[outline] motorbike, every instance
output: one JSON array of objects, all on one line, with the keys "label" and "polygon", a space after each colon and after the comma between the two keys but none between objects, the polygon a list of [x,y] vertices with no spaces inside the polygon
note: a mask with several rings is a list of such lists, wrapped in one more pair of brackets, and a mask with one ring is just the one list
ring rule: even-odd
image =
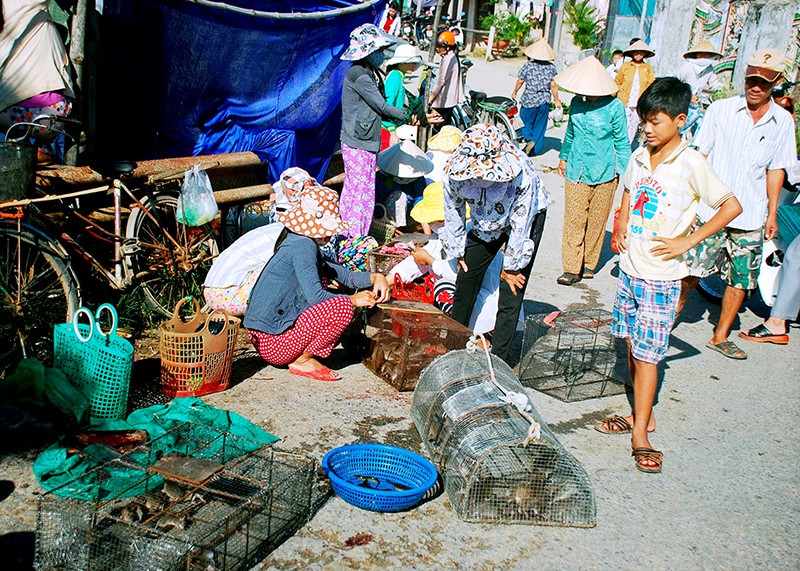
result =
[{"label": "motorbike", "polygon": [[402,20],[401,33],[401,39],[412,45],[416,45],[416,40],[412,23],[407,19]]},{"label": "motorbike", "polygon": [[795,103],[794,98],[789,95],[790,89],[796,85],[796,82],[785,81],[773,90],[772,95],[773,99],[777,104],[785,109],[795,118]]},{"label": "motorbike", "polygon": [[464,45],[464,34],[462,28],[463,19],[467,16],[465,12],[461,12],[460,17],[456,18],[444,19],[444,24],[443,29],[449,30],[454,35],[457,45],[462,49]]}]

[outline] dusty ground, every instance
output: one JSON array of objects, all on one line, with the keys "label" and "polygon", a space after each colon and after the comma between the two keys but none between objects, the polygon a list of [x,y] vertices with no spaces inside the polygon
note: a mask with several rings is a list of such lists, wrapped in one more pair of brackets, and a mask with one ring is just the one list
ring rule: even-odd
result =
[{"label": "dusty ground", "polygon": [[[358,510],[334,496],[307,525],[255,569],[507,569],[651,568],[656,569],[797,569],[800,565],[799,446],[797,412],[800,357],[796,338],[786,347],[742,343],[749,354],[748,361],[731,361],[704,348],[719,311],[695,294],[675,331],[657,409],[658,428],[651,442],[665,453],[664,473],[653,476],[636,472],[626,436],[606,436],[593,431],[592,425],[607,414],[627,411],[624,395],[567,404],[529,390],[533,402],[566,448],[581,462],[593,482],[597,508],[597,527],[592,529],[470,524],[457,519],[445,494],[405,514],[381,514]],[[283,439],[281,447],[320,457],[331,448],[355,441],[386,442],[421,452],[419,438],[409,415],[411,393],[399,393],[356,363],[345,367],[341,383],[325,384],[293,377],[283,370],[264,366],[247,350],[237,360],[234,385],[229,391],[207,397],[207,402],[240,413]],[[596,279],[568,288],[554,284],[559,274],[563,184],[556,174],[542,174],[553,197],[543,240],[526,293],[526,311],[532,313],[593,307],[611,308],[615,284],[615,257],[606,249]],[[26,555],[32,546],[35,495],[39,490],[29,470],[35,451],[1,458],[2,480],[14,483],[0,485],[0,520],[0,546],[7,562]],[[493,94],[510,92],[516,61],[476,65],[470,84]],[[767,309],[755,298],[741,314],[736,331],[759,323]],[[535,159],[536,167],[555,166],[561,131],[547,133],[548,152]],[[361,532],[374,536],[367,544],[349,548],[345,542]]]}]

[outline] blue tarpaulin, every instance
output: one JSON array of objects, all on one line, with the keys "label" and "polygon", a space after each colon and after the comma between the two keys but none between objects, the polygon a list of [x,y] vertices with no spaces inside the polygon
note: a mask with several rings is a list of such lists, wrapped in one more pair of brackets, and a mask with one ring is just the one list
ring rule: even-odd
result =
[{"label": "blue tarpaulin", "polygon": [[[268,162],[273,180],[289,166],[300,166],[321,178],[338,141],[341,121],[340,99],[343,80],[350,63],[338,59],[349,43],[349,32],[365,22],[377,22],[385,5],[384,1],[347,14],[315,19],[283,19],[254,17],[180,0],[106,0],[103,9],[98,77],[97,112],[98,147],[106,159],[143,159],[245,151],[252,151]],[[260,11],[277,12],[323,12],[362,3],[357,0],[296,1],[228,0],[229,5]]]}]

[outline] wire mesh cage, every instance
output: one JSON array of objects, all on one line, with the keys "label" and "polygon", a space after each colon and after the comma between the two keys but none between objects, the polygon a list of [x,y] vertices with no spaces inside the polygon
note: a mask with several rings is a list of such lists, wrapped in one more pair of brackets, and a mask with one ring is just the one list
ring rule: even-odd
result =
[{"label": "wire mesh cage", "polygon": [[526,318],[521,360],[519,366],[519,377],[522,384],[565,402],[579,401],[624,393],[627,377],[627,360],[625,343],[611,334],[612,312],[600,309],[584,310],[533,315]]},{"label": "wire mesh cage", "polygon": [[186,423],[128,454],[119,455],[38,499],[35,565],[37,569],[124,570],[148,571],[173,570],[250,569],[308,521],[316,501],[316,462],[310,458],[276,450],[263,444],[204,426]]},{"label": "wire mesh cage", "polygon": [[432,460],[444,477],[444,487],[457,514],[465,521],[593,527],[597,521],[593,489],[588,476],[576,459],[567,452],[534,409],[526,413],[535,420],[541,430],[539,438],[530,439],[532,423],[514,404],[500,399],[508,393],[524,393],[524,389],[508,366],[501,359],[491,356],[496,384],[490,380],[489,365],[485,355],[464,350],[451,352],[435,360],[422,373],[412,402],[412,417]]},{"label": "wire mesh cage", "polygon": [[370,320],[370,325],[377,330],[372,336],[369,356],[364,362],[365,366],[398,390],[404,391],[414,390],[421,371],[435,358],[452,350],[464,348],[472,333],[469,329],[444,314],[380,309]]}]

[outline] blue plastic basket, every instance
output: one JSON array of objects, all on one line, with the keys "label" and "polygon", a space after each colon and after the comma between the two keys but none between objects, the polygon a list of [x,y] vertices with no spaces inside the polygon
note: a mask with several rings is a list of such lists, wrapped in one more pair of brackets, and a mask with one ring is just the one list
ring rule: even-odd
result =
[{"label": "blue plastic basket", "polygon": [[353,444],[334,449],[325,455],[321,465],[324,472],[330,479],[334,491],[347,502],[363,509],[380,512],[394,512],[406,510],[416,505],[435,483],[438,475],[435,467],[431,462],[419,455],[401,448],[377,444]]}]

